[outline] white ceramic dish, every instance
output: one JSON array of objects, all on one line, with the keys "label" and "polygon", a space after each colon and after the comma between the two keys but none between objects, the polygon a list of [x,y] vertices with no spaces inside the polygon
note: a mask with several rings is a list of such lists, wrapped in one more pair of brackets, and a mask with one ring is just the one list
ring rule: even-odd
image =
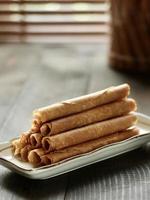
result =
[{"label": "white ceramic dish", "polygon": [[125,153],[138,148],[146,144],[150,141],[150,117],[147,116],[139,113],[137,113],[138,118],[139,118],[137,126],[138,127],[140,128],[140,135],[131,138],[123,141],[108,145],[95,151],[85,154],[79,157],[76,157],[72,159],[61,162],[56,165],[46,166],[37,168],[33,168],[30,164],[22,162],[14,158],[12,155],[10,147],[10,140],[9,142],[1,143],[0,146],[0,164],[17,173],[29,178],[34,179],[45,179],[60,175],[77,169],[106,159]]}]

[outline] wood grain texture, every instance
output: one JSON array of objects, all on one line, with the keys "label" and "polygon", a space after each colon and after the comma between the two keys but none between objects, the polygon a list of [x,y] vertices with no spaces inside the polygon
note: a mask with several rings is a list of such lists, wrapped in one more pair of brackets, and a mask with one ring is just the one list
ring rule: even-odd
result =
[{"label": "wood grain texture", "polygon": [[[0,107],[1,111],[0,122],[0,140],[3,141],[10,139],[19,135],[21,131],[27,130],[30,126],[32,110],[38,107],[84,94],[102,89],[111,85],[115,85],[126,82],[130,83],[132,87],[132,96],[137,99],[140,112],[150,115],[149,98],[150,100],[150,82],[148,78],[136,77],[119,73],[114,71],[108,67],[107,58],[108,47],[101,45],[85,45],[0,45]],[[0,166],[0,182],[1,200],[10,199],[20,200],[25,199],[38,199],[81,200],[112,200],[148,200],[150,193],[150,159],[149,154],[142,150],[137,150],[115,158],[110,159],[59,177],[42,181],[29,180],[13,173]]]},{"label": "wood grain texture", "polygon": [[34,51],[35,47],[28,48],[28,51],[24,52],[23,53],[23,49],[21,46],[16,48],[10,48],[9,49],[7,45],[1,45],[0,58],[0,109],[1,113],[0,118],[0,124],[2,127],[2,124],[7,117],[9,112],[12,108],[17,99],[20,92],[24,86],[28,79],[28,76],[30,72],[30,68],[34,65],[35,61],[36,58],[37,60],[36,51],[34,55],[30,54],[30,51]]},{"label": "wood grain texture", "polygon": [[150,166],[150,162],[149,155],[140,149],[118,157],[87,167],[70,174],[66,199],[77,199],[81,200],[86,199],[102,199],[106,200],[113,199],[118,200],[129,199],[142,200],[149,199],[149,188],[150,184],[149,182],[150,176],[150,172],[149,168]]}]

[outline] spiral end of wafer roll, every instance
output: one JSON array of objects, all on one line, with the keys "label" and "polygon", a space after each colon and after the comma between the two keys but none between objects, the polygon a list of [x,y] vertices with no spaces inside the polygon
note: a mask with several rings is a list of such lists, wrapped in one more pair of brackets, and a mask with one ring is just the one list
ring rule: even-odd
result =
[{"label": "spiral end of wafer roll", "polygon": [[41,162],[41,158],[40,157],[36,152],[32,151],[31,151],[28,156],[28,161],[35,166],[40,164]]},{"label": "spiral end of wafer roll", "polygon": [[30,142],[33,148],[39,148],[41,145],[42,135],[39,133],[34,133],[36,134],[31,134],[30,138]]},{"label": "spiral end of wafer roll", "polygon": [[37,166],[41,165],[41,156],[45,155],[45,151],[41,148],[37,149],[35,149],[30,151],[28,155],[28,161],[35,166]]},{"label": "spiral end of wafer roll", "polygon": [[32,122],[33,125],[40,126],[42,123],[41,118],[40,120],[41,117],[39,113],[38,113],[36,109],[34,112],[33,110],[33,114],[34,118]]},{"label": "spiral end of wafer roll", "polygon": [[44,136],[49,135],[51,131],[50,127],[46,124],[43,124],[40,129],[41,134]]},{"label": "spiral end of wafer roll", "polygon": [[20,143],[25,146],[26,145],[30,143],[30,139],[29,139],[31,134],[30,130],[29,132],[22,133],[20,139]]},{"label": "spiral end of wafer roll", "polygon": [[44,137],[42,140],[42,146],[46,153],[53,151],[54,148],[53,148],[51,144],[50,139],[49,137]]}]

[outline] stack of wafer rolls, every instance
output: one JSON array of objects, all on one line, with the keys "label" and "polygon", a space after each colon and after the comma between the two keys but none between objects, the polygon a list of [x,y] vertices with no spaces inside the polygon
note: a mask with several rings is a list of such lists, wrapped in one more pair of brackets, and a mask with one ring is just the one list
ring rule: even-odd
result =
[{"label": "stack of wafer rolls", "polygon": [[124,84],[118,86],[109,88],[98,92],[72,99],[35,110],[33,113],[32,129],[25,133],[21,134],[20,138],[12,142],[12,149],[14,156],[23,161],[29,162],[36,166],[46,165],[60,162],[61,161],[85,154],[109,144],[121,141],[137,135],[139,130],[135,126],[137,118],[134,112],[136,109],[136,103],[134,99],[128,98],[130,92],[130,88],[128,84]]}]

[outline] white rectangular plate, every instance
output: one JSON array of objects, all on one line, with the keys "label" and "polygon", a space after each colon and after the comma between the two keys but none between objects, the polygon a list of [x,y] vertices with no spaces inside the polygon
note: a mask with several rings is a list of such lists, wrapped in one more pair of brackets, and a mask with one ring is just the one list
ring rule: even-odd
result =
[{"label": "white rectangular plate", "polygon": [[140,130],[140,135],[133,137],[123,141],[111,144],[96,150],[89,153],[87,153],[79,157],[75,157],[58,163],[54,165],[46,166],[37,168],[33,168],[33,166],[28,163],[22,162],[14,158],[11,152],[10,144],[10,140],[9,142],[1,143],[0,146],[0,164],[19,174],[32,179],[46,179],[66,173],[80,168],[100,161],[125,153],[138,148],[146,144],[150,141],[150,117],[147,116],[139,113],[136,113],[138,117],[138,122],[137,126]]}]

